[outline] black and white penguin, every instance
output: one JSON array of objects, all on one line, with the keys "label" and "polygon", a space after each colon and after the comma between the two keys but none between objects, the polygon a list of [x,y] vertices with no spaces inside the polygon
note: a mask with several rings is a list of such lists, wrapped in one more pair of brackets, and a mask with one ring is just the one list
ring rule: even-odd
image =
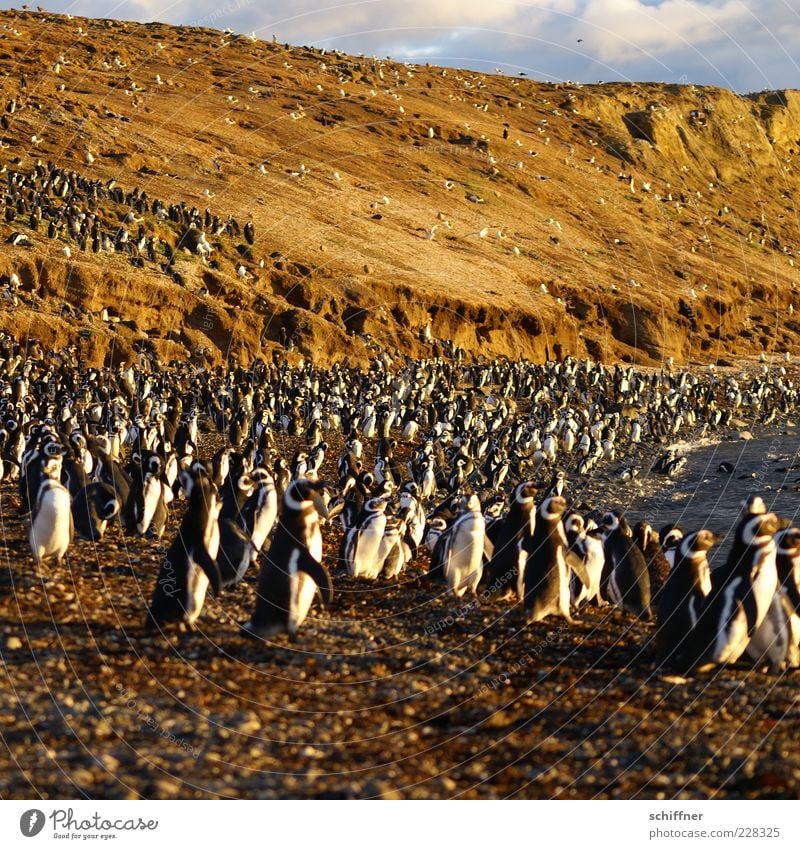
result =
[{"label": "black and white penguin", "polygon": [[73,525],[69,492],[59,481],[46,476],[40,484],[37,496],[31,512],[31,523],[29,531],[29,543],[37,570],[40,564],[52,562],[59,566],[73,539]]},{"label": "black and white penguin", "polygon": [[322,563],[322,539],[320,527],[320,515],[324,516],[327,510],[323,497],[325,483],[299,480],[291,483],[284,492],[282,512],[274,538],[264,559],[259,578],[256,606],[250,619],[242,628],[242,633],[265,638],[284,631],[293,639],[306,618],[315,595],[318,591],[326,605],[332,600],[333,586],[329,575]]},{"label": "black and white penguin", "polygon": [[340,552],[340,561],[346,567],[348,574],[352,577],[374,580],[381,574],[383,563],[379,556],[387,522],[386,509],[389,498],[385,496],[367,498],[355,525],[346,532],[342,540]]},{"label": "black and white penguin", "polygon": [[776,566],[780,585],[785,592],[795,611],[800,615],[800,528],[794,527],[789,527],[778,532],[775,537],[776,545]]},{"label": "black and white penguin", "polygon": [[570,578],[570,589],[571,603],[576,606],[594,602],[601,606],[605,603],[600,590],[604,559],[603,541],[587,532],[597,527],[589,528],[583,517],[578,512],[569,512],[562,520],[567,540],[567,550],[566,555],[567,563],[572,571]]},{"label": "black and white penguin", "polygon": [[524,481],[517,485],[514,491],[509,510],[499,530],[488,570],[488,580],[487,593],[501,598],[516,592],[518,600],[522,598],[522,577],[526,556],[522,549],[523,540],[531,536],[534,530],[536,511],[534,500],[537,489],[533,481]]},{"label": "black and white penguin", "polygon": [[776,551],[776,563],[779,585],[764,619],[753,635],[746,649],[746,655],[758,666],[768,665],[772,671],[780,671],[786,668],[800,666],[800,593],[798,589],[800,582],[800,528],[790,527],[775,533]]},{"label": "black and white penguin", "polygon": [[567,539],[561,520],[567,506],[566,500],[560,495],[549,495],[542,500],[537,510],[533,533],[523,541],[522,550],[526,558],[523,574],[523,604],[527,624],[539,621],[550,615],[559,615],[571,623],[570,603],[569,568],[566,561]]},{"label": "black and white penguin", "polygon": [[221,580],[217,559],[220,537],[218,518],[221,507],[217,488],[202,466],[196,464],[191,470],[180,473],[181,484],[188,503],[179,531],[160,567],[146,623],[148,629],[160,628],[168,622],[181,621],[191,629],[201,612],[209,585],[216,596],[220,590]]},{"label": "black and white penguin", "polygon": [[472,494],[460,497],[455,518],[439,536],[433,548],[429,573],[432,578],[441,577],[446,581],[449,591],[458,599],[466,593],[477,596],[477,589],[483,574],[483,562],[485,522],[477,495]]},{"label": "black and white penguin", "polygon": [[658,594],[670,571],[671,565],[664,555],[657,534],[648,521],[642,520],[635,525],[633,531],[633,538],[645,558],[648,568],[651,592],[651,604],[656,608]]},{"label": "black and white penguin", "polygon": [[736,528],[734,543],[725,564],[712,571],[712,589],[704,604],[696,625],[691,647],[690,668],[699,672],[708,671],[718,665],[736,662],[745,651],[751,638],[765,618],[778,585],[776,562],[776,546],[773,536],[780,528],[780,521],[774,513],[745,513]]},{"label": "black and white penguin", "polygon": [[108,524],[118,513],[120,509],[120,504],[112,487],[101,481],[94,481],[83,488],[73,498],[71,507],[75,531],[81,538],[93,541],[101,541]]},{"label": "black and white penguin", "polygon": [[681,670],[685,668],[684,657],[689,641],[693,638],[695,627],[706,597],[703,580],[709,571],[707,555],[712,546],[717,542],[717,537],[709,530],[703,529],[682,538],[677,544],[675,562],[668,574],[659,594],[657,605],[657,625],[654,637],[654,642],[658,664],[671,666]]},{"label": "black and white penguin", "polygon": [[267,470],[263,468],[256,468],[250,474],[250,478],[255,488],[243,505],[240,512],[240,521],[243,528],[250,536],[256,551],[261,551],[268,536],[274,526],[278,510],[278,498],[274,480]]},{"label": "black and white penguin", "polygon": [[133,476],[133,482],[129,492],[128,500],[123,509],[125,528],[127,533],[142,536],[148,535],[160,540],[164,532],[168,516],[167,498],[173,496],[163,477],[163,462],[157,454],[145,451]]},{"label": "black and white penguin", "polygon": [[632,538],[632,533],[627,521],[620,511],[612,510],[604,516],[600,526],[604,533],[604,554],[605,560],[601,588],[604,598],[618,606],[621,610],[629,612],[641,618],[650,619],[650,585],[648,569],[644,556]]},{"label": "black and white penguin", "polygon": [[[670,567],[674,564],[678,549],[677,548],[678,544],[684,535],[683,528],[677,524],[671,523],[661,528],[658,534],[660,544],[666,560]],[[710,579],[705,593],[710,592]]]}]

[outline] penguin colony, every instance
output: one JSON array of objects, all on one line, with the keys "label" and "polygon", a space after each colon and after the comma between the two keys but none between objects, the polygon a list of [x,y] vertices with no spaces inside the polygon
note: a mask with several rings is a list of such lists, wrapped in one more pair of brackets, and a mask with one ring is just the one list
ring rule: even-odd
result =
[{"label": "penguin colony", "polygon": [[[94,542],[102,566],[102,542],[110,523],[118,522],[129,537],[163,538],[170,512],[183,517],[157,571],[144,625],[152,630],[196,625],[208,592],[223,597],[249,574],[257,581],[257,602],[241,633],[262,639],[284,632],[294,639],[316,599],[332,603],[336,572],[369,581],[396,579],[416,563],[423,547],[430,553],[429,580],[456,598],[477,596],[521,605],[527,624],[557,615],[570,623],[585,604],[612,605],[642,621],[657,616],[653,643],[660,664],[685,671],[701,671],[745,658],[776,671],[800,663],[800,531],[768,511],[761,497],[749,498],[735,531],[734,544],[726,563],[710,571],[707,554],[718,539],[708,528],[687,532],[670,525],[659,535],[645,522],[632,529],[618,508],[594,511],[567,498],[568,476],[579,478],[643,441],[662,442],[676,435],[721,433],[733,411],[797,410],[797,389],[782,369],[764,370],[741,389],[737,378],[674,372],[646,373],[571,359],[545,365],[511,362],[470,365],[438,359],[409,361],[393,371],[378,357],[366,373],[340,366],[326,370],[257,361],[252,367],[208,372],[185,363],[160,364],[154,356],[114,369],[76,368],[68,349],[47,360],[32,357],[7,336],[1,340],[0,476],[18,488],[21,511],[30,515],[29,542],[35,567],[42,575],[68,557],[74,534]],[[330,480],[320,479],[328,441],[337,436],[343,447]],[[323,522],[342,526],[339,552],[323,551]],[[374,463],[368,462],[367,445],[374,445]],[[397,459],[401,442],[408,462]],[[298,447],[284,457],[281,445]]]}]

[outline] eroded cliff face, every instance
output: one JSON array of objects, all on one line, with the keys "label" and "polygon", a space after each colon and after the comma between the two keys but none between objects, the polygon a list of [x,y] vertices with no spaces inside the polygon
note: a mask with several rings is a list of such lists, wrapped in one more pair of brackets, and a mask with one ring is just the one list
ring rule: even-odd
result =
[{"label": "eroded cliff face", "polygon": [[[753,353],[800,353],[800,327],[794,319],[798,225],[795,199],[800,138],[800,95],[792,90],[739,96],[727,90],[660,84],[557,84],[332,54],[207,30],[9,12],[0,14],[3,125],[0,157],[7,183],[2,238],[22,233],[30,246],[6,244],[0,256],[1,328],[51,347],[74,343],[84,358],[97,363],[128,359],[137,346],[149,346],[168,359],[195,355],[200,362],[263,357],[293,337],[297,354],[323,362],[366,359],[376,346],[414,355],[432,352],[429,335],[485,356],[561,357],[568,354],[641,363],[715,361]],[[156,198],[184,210],[174,217],[153,211]],[[81,238],[81,212],[104,239]],[[209,251],[201,258],[190,229],[205,232]],[[246,221],[255,224],[253,244],[241,235]],[[53,168],[65,176],[52,185]],[[239,226],[223,229],[231,215]]]}]

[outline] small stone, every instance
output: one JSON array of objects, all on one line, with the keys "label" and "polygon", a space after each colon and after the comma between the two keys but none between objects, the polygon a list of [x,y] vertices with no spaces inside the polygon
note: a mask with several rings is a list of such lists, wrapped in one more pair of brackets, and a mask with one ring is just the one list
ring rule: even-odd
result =
[{"label": "small stone", "polygon": [[23,647],[22,641],[18,637],[14,636],[9,636],[6,641],[6,648],[10,650],[17,650]]}]

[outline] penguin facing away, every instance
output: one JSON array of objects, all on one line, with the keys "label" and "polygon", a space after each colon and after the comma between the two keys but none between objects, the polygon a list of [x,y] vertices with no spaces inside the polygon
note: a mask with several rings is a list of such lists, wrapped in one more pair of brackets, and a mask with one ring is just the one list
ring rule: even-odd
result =
[{"label": "penguin facing away", "polygon": [[566,560],[567,539],[561,520],[567,506],[566,500],[560,495],[550,495],[543,500],[537,509],[535,526],[532,535],[524,540],[522,549],[526,556],[523,575],[524,594],[522,598],[527,624],[539,621],[550,615],[559,615],[571,623],[570,606],[569,567]]},{"label": "penguin facing away", "polygon": [[156,629],[169,622],[181,621],[191,629],[200,614],[209,584],[215,596],[219,593],[221,582],[220,572],[216,559],[219,551],[220,533],[218,521],[221,504],[216,487],[201,464],[196,464],[192,469],[181,473],[180,478],[184,493],[188,500],[188,505],[177,535],[161,565],[147,617],[146,628]]},{"label": "penguin facing away", "polygon": [[298,630],[305,620],[316,593],[319,592],[324,604],[330,604],[333,596],[333,587],[329,574],[322,564],[322,538],[320,528],[320,516],[325,517],[327,510],[322,494],[325,488],[324,482],[299,479],[289,484],[283,495],[283,510],[272,542],[264,558],[259,578],[256,606],[250,620],[242,626],[242,634],[265,638],[287,631],[291,640],[295,638]]}]

